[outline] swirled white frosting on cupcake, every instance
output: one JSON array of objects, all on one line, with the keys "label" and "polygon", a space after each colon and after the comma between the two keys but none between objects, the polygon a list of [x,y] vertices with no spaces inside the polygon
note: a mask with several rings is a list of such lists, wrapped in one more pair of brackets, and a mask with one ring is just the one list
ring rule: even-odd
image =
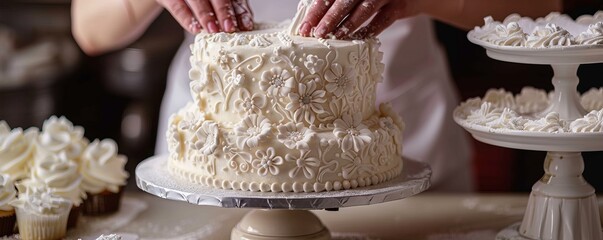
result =
[{"label": "swirled white frosting on cupcake", "polygon": [[565,127],[567,123],[560,118],[559,114],[555,112],[550,112],[545,117],[541,119],[528,121],[524,126],[524,129],[528,131],[543,132],[553,133],[558,132],[565,132]]},{"label": "swirled white frosting on cupcake", "polygon": [[594,24],[589,25],[588,29],[587,31],[582,33],[576,38],[576,42],[579,44],[592,45],[599,44],[603,44],[603,22],[599,22]]},{"label": "swirled white frosting on cupcake", "polygon": [[115,193],[119,192],[120,186],[125,186],[128,174],[124,169],[127,160],[126,157],[117,153],[117,145],[113,140],[105,139],[101,141],[95,139],[85,150],[81,158],[80,171],[83,177],[82,185],[82,189],[89,193],[95,194],[107,190]]},{"label": "swirled white frosting on cupcake", "polygon": [[85,194],[80,187],[82,181],[82,177],[79,172],[77,164],[69,159],[59,158],[53,155],[48,155],[43,159],[35,162],[31,171],[31,179],[25,181],[36,181],[41,183],[48,187],[54,194],[69,199],[75,206],[79,206],[82,202],[82,198]]},{"label": "swirled white frosting on cupcake", "polygon": [[9,204],[16,198],[17,192],[14,185],[13,180],[7,175],[0,175],[0,211],[13,211],[13,206]]},{"label": "swirled white frosting on cupcake", "polygon": [[28,172],[28,165],[31,161],[33,157],[35,146],[34,141],[38,134],[38,130],[35,128],[31,128],[25,131],[20,128],[18,128],[11,130],[6,122],[0,120],[0,174],[7,174],[16,180],[27,176]]},{"label": "swirled white frosting on cupcake", "polygon": [[526,46],[534,48],[559,47],[560,46],[570,46],[575,44],[571,35],[567,30],[563,29],[556,25],[551,23],[547,23],[545,27],[537,27],[532,34],[528,35],[526,42]]},{"label": "swirled white frosting on cupcake", "polygon": [[603,109],[598,111],[594,110],[588,113],[585,117],[577,119],[570,124],[570,128],[572,132],[603,132]]},{"label": "swirled white frosting on cupcake", "polygon": [[40,215],[50,215],[63,214],[71,209],[72,203],[71,201],[65,198],[55,195],[50,189],[43,185],[39,184],[27,184],[18,183],[16,184],[19,193],[18,198],[12,201],[11,205],[16,208],[19,208],[28,212]]},{"label": "swirled white frosting on cupcake", "polygon": [[62,158],[71,159],[77,161],[82,152],[87,144],[87,140],[83,137],[84,129],[79,126],[75,126],[68,120],[64,117],[57,118],[56,116],[52,116],[44,122],[42,131],[37,140],[38,152],[36,159],[43,159],[45,155],[55,154]]}]

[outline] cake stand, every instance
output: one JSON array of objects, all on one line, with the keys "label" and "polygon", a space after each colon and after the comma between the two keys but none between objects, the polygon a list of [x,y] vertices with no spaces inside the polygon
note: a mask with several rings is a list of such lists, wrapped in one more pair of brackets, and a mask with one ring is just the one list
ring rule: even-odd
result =
[{"label": "cake stand", "polygon": [[146,192],[159,197],[171,200],[182,201],[197,205],[203,205],[230,208],[257,208],[248,213],[232,230],[231,239],[267,240],[276,239],[317,240],[330,239],[330,233],[317,217],[308,210],[316,209],[335,210],[342,207],[361,206],[382,203],[401,199],[412,196],[426,190],[430,185],[431,170],[426,164],[405,159],[402,173],[396,178],[383,183],[371,186],[348,190],[314,193],[283,193],[239,191],[219,189],[193,184],[171,175],[167,169],[167,156],[156,156],[141,162],[136,169],[136,181],[139,188]]},{"label": "cake stand", "polygon": [[[455,121],[469,132],[479,141],[498,146],[517,149],[543,151],[548,152],[544,162],[545,175],[533,186],[522,224],[515,224],[499,233],[496,239],[556,239],[560,240],[581,239],[601,240],[603,237],[595,193],[595,189],[583,179],[584,162],[580,152],[603,150],[603,132],[589,132],[579,133],[569,132],[559,133],[533,132],[518,130],[496,129],[470,123],[455,113]],[[552,82],[555,88],[549,108],[531,117],[541,117],[552,111],[559,113],[560,120],[571,121],[583,117],[588,112],[581,106],[578,93],[576,89],[579,82],[577,71],[580,64],[603,62],[603,46],[586,46],[584,45],[567,47],[537,48],[500,46],[479,40],[470,33],[468,37],[470,41],[484,47],[491,58],[503,61],[518,63],[551,65],[554,72]]]}]

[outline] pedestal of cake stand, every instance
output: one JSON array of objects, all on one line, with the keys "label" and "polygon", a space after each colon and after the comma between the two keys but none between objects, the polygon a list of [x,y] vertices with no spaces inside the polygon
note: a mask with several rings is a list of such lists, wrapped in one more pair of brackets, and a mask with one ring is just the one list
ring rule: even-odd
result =
[{"label": "pedestal of cake stand", "polygon": [[405,159],[403,170],[399,177],[377,185],[355,189],[338,191],[315,193],[288,193],[252,192],[217,189],[189,183],[185,180],[171,176],[167,169],[167,156],[156,156],[148,159],[140,163],[136,169],[136,179],[138,187],[144,191],[156,196],[167,199],[186,202],[197,205],[204,205],[231,208],[257,208],[243,217],[241,221],[232,230],[231,239],[269,240],[274,239],[317,240],[330,239],[330,235],[328,230],[315,215],[307,210],[318,209],[335,209],[346,207],[376,204],[401,199],[415,195],[427,189],[430,185],[431,170],[426,164]]},{"label": "pedestal of cake stand", "polygon": [[[581,239],[602,240],[603,238],[594,188],[586,182],[582,176],[584,165],[580,151],[603,151],[603,133],[554,133],[511,131],[493,131],[487,127],[466,125],[455,119],[478,140],[494,145],[518,149],[548,151],[544,164],[545,174],[533,187],[521,226],[514,225],[500,232],[496,239],[541,239],[564,240]],[[599,46],[579,46],[563,48],[537,49],[491,45],[470,37],[468,38],[473,42],[484,47],[490,57],[504,61],[531,64],[547,64],[552,66],[554,73],[552,81],[555,88],[551,106],[535,117],[542,117],[553,111],[559,113],[561,120],[572,121],[587,114],[580,102],[576,87],[579,82],[577,71],[580,64],[603,62],[603,49]]]},{"label": "pedestal of cake stand", "polygon": [[595,189],[583,179],[582,174],[584,166],[581,154],[576,152],[548,152],[544,163],[545,175],[533,186],[523,220],[519,228],[515,225],[497,235],[497,239],[591,239],[595,240],[602,239],[602,234],[598,206],[595,194]]},{"label": "pedestal of cake stand", "polygon": [[518,63],[546,65],[551,65],[554,72],[554,76],[552,82],[554,89],[553,96],[549,108],[534,117],[543,118],[547,113],[554,112],[559,113],[561,119],[571,121],[585,116],[587,112],[581,105],[577,87],[579,83],[579,79],[577,75],[578,68],[582,64],[603,62],[603,48],[599,46],[580,46],[564,48],[540,49],[521,48],[486,44],[482,42],[475,42],[486,48],[487,55],[492,58],[503,61]]}]

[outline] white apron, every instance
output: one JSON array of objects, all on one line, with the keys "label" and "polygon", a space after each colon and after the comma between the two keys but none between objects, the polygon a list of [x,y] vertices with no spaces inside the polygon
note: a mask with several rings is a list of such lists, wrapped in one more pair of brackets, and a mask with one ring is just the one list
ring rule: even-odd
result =
[{"label": "white apron", "polygon": [[[404,119],[406,126],[403,137],[403,155],[408,158],[429,163],[433,171],[432,179],[432,189],[442,191],[469,191],[474,189],[471,162],[471,149],[467,135],[452,119],[452,111],[459,101],[454,85],[451,81],[443,53],[435,37],[432,21],[427,17],[421,16],[398,21],[379,36],[382,43],[381,49],[384,53],[383,61],[385,65],[384,82],[378,85],[377,102],[391,102],[394,108]],[[167,85],[161,108],[156,154],[164,154],[168,151],[165,137],[169,116],[177,111],[192,99],[189,90],[189,80],[188,76],[190,51],[189,46],[194,39],[189,33],[176,55],[169,70]],[[256,0],[250,2],[256,21],[281,21],[294,16],[298,4],[298,0],[282,0],[278,1]]]}]

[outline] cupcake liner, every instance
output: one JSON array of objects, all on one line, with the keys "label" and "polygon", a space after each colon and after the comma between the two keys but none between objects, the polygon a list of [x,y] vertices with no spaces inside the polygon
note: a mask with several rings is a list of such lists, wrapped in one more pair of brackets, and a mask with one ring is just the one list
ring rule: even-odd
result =
[{"label": "cupcake liner", "polygon": [[96,194],[92,194],[88,193],[87,197],[84,201],[82,205],[83,214],[86,215],[92,216],[109,214],[117,212],[119,210],[123,188],[120,188],[120,191],[117,193],[106,191]]},{"label": "cupcake liner", "polygon": [[70,211],[68,218],[67,225],[67,229],[72,229],[76,227],[78,222],[79,217],[81,214],[81,206],[82,205],[78,206],[73,205]]},{"label": "cupcake liner", "polygon": [[0,237],[9,236],[13,235],[14,233],[15,226],[16,222],[16,216],[13,212],[13,214],[0,217]]},{"label": "cupcake liner", "polygon": [[42,215],[30,212],[20,208],[16,208],[17,222],[21,239],[28,240],[52,240],[65,238],[67,222],[69,214],[69,210],[63,213],[51,215]]}]

